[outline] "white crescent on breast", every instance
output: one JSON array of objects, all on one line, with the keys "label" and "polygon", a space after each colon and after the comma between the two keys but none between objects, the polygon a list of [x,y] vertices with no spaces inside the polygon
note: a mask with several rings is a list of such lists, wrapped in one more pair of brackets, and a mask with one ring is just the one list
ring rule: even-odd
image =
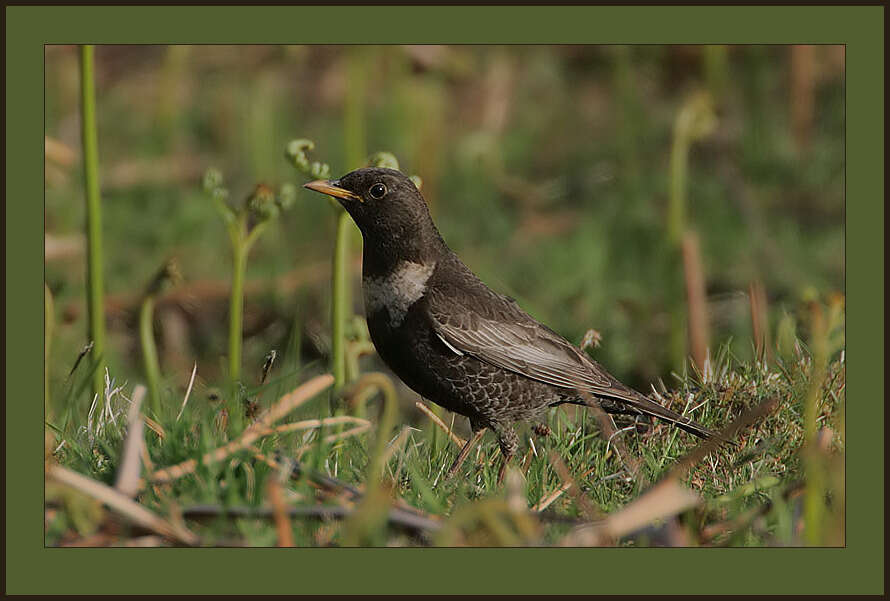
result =
[{"label": "white crescent on breast", "polygon": [[402,261],[387,275],[383,277],[363,277],[363,291],[366,313],[369,316],[384,309],[388,312],[391,327],[398,327],[402,322],[409,308],[423,296],[427,287],[427,282],[435,270],[436,263],[425,264],[406,261]]}]

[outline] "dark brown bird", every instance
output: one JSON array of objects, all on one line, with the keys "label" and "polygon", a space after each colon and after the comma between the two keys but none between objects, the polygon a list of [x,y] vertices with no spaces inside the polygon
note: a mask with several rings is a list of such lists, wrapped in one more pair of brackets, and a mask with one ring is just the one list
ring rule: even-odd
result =
[{"label": "dark brown bird", "polygon": [[352,172],[335,181],[313,181],[304,187],[335,197],[349,213],[363,234],[363,291],[369,332],[380,357],[413,391],[445,408],[469,418],[474,435],[461,451],[448,473],[452,475],[487,428],[495,432],[504,460],[499,476],[518,449],[518,438],[513,428],[514,421],[537,419],[551,407],[566,403],[587,404],[586,398],[595,397],[605,412],[654,416],[705,439],[716,434],[685,417],[654,402],[618,381],[585,353],[523,311],[513,299],[490,290],[445,243],[434,224],[424,200],[412,181],[397,170],[369,167]]}]

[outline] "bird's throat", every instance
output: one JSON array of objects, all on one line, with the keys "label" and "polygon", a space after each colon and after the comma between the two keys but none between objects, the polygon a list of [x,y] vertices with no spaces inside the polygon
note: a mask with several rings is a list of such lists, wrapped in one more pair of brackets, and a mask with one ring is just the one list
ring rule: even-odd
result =
[{"label": "bird's throat", "polygon": [[390,327],[399,327],[411,306],[423,297],[426,291],[428,282],[436,267],[436,262],[419,263],[411,261],[400,261],[387,273],[363,273],[363,291],[366,314],[369,318],[382,311],[386,311]]}]

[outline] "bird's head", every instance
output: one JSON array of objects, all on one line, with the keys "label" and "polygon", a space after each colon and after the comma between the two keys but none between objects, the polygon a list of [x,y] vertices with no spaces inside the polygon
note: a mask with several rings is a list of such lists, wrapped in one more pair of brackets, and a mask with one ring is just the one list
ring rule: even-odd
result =
[{"label": "bird's head", "polygon": [[432,221],[425,201],[412,180],[396,170],[384,168],[363,168],[351,172],[336,180],[319,180],[308,183],[303,187],[334,197],[345,208],[362,232],[366,249],[396,254],[405,259],[416,258],[418,254],[438,247],[441,239]]}]

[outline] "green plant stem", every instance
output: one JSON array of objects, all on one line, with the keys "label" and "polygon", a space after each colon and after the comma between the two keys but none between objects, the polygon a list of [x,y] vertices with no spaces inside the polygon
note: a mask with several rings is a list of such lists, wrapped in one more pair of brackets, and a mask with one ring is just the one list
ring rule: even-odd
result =
[{"label": "green plant stem", "polygon": [[[230,232],[232,252],[232,285],[230,295],[228,356],[229,360],[229,382],[233,386],[240,380],[242,336],[243,306],[243,291],[246,268],[246,261],[249,248],[245,234],[246,224],[243,215],[230,225]],[[256,239],[252,237],[251,242]]]},{"label": "green plant stem", "polygon": [[668,340],[669,358],[674,367],[684,365],[687,352],[687,328],[683,286],[683,266],[681,258],[681,246],[683,233],[686,227],[685,191],[688,165],[689,141],[684,132],[675,130],[670,157],[670,190],[667,223],[668,261],[670,261],[669,272],[674,275],[671,279],[669,300],[671,317]]},{"label": "green plant stem", "polygon": [[682,245],[687,226],[686,208],[689,153],[692,143],[710,134],[716,125],[712,97],[702,91],[689,96],[681,107],[675,119],[670,159],[670,188],[666,227],[671,277],[670,311],[672,315],[669,338],[670,359],[675,366],[685,365],[687,350],[687,319],[684,303],[683,285],[684,277],[682,257]]},{"label": "green plant stem", "polygon": [[243,244],[245,260],[253,246],[268,224],[269,222],[265,221],[255,225],[245,237],[244,235]]},{"label": "green plant stem", "polygon": [[243,315],[243,288],[246,263],[244,249],[238,244],[233,249],[233,264],[232,285],[230,297],[229,326],[229,342],[228,346],[229,364],[229,380],[233,384],[239,381],[240,377],[242,323]]},{"label": "green plant stem", "polygon": [[[101,205],[98,170],[98,150],[95,99],[94,68],[94,46],[84,44],[81,48],[81,109],[82,139],[87,222],[87,285],[88,325],[88,337],[93,343],[92,353],[98,362],[105,362],[105,327],[103,302],[102,237]],[[93,393],[101,395],[104,389],[104,370],[100,364],[93,374]]]},{"label": "green plant stem", "polygon": [[719,103],[724,100],[728,87],[730,75],[728,49],[726,45],[709,45],[703,47],[704,76],[707,82],[708,88],[713,98]]},{"label": "green plant stem", "polygon": [[370,386],[374,386],[380,393],[383,398],[383,409],[375,438],[373,454],[369,463],[368,485],[378,486],[380,482],[383,466],[382,462],[389,435],[395,425],[398,411],[398,399],[396,391],[391,379],[383,373],[376,372],[363,375],[363,380]]},{"label": "green plant stem", "polygon": [[337,216],[337,224],[332,273],[332,373],[334,377],[334,391],[340,390],[346,382],[346,329],[351,301],[351,292],[349,288],[348,259],[350,248],[351,219],[345,210],[339,209]]},{"label": "green plant stem", "polygon": [[229,224],[229,231],[233,256],[232,286],[230,296],[228,357],[229,357],[229,386],[230,390],[229,423],[235,432],[241,432],[243,417],[239,387],[242,352],[243,304],[247,260],[250,250],[265,228],[268,222],[261,222],[247,232],[247,214],[243,214]]},{"label": "green plant stem", "polygon": [[[331,372],[335,380],[330,395],[330,414],[335,415],[342,411],[339,401],[339,393],[350,377],[347,361],[347,332],[352,303],[352,294],[350,282],[348,260],[352,245],[354,227],[348,214],[337,205],[336,212],[336,233],[332,260],[331,343]],[[350,170],[362,166],[366,154],[365,131],[365,85],[367,76],[365,49],[350,48],[346,57],[348,90],[345,96],[344,115],[344,143],[347,164]],[[299,170],[317,176],[310,168],[304,152],[314,146],[310,141],[298,140],[289,146],[286,154]]]},{"label": "green plant stem", "polygon": [[140,309],[139,324],[140,339],[146,378],[148,384],[150,407],[156,417],[160,416],[161,407],[160,396],[160,384],[161,376],[158,357],[153,332],[153,321],[155,298],[154,294],[148,294],[143,301]]},{"label": "green plant stem", "polygon": [[827,479],[826,453],[818,448],[818,437],[819,431],[818,420],[823,385],[827,370],[827,332],[824,313],[821,308],[814,306],[811,310],[811,327],[812,335],[811,344],[813,351],[809,387],[805,400],[804,413],[804,428],[805,442],[803,458],[806,477],[806,494],[804,498],[804,517],[806,542],[812,546],[820,546],[824,544],[825,532],[825,506]]},{"label": "green plant stem", "polygon": [[676,131],[673,141],[670,158],[670,191],[667,223],[668,237],[671,244],[679,247],[685,230],[686,214],[686,200],[685,196],[688,167],[688,157],[690,142],[687,135],[681,131]]},{"label": "green plant stem", "polygon": [[[346,343],[347,328],[352,304],[352,293],[350,284],[348,260],[352,244],[353,225],[349,216],[343,209],[337,209],[336,235],[332,271],[332,363],[331,370],[335,380],[331,395],[331,414],[339,413],[337,392],[347,383]],[[348,90],[344,112],[344,127],[346,160],[350,170],[360,167],[364,160],[366,152],[365,133],[365,87],[366,71],[365,52],[359,48],[351,48],[348,55]]]},{"label": "green plant stem", "polygon": [[243,419],[243,412],[239,387],[242,338],[241,340],[243,309],[243,286],[245,266],[245,258],[242,249],[234,249],[232,289],[230,301],[229,344],[228,352],[229,356],[229,423],[230,431],[240,432]]}]

